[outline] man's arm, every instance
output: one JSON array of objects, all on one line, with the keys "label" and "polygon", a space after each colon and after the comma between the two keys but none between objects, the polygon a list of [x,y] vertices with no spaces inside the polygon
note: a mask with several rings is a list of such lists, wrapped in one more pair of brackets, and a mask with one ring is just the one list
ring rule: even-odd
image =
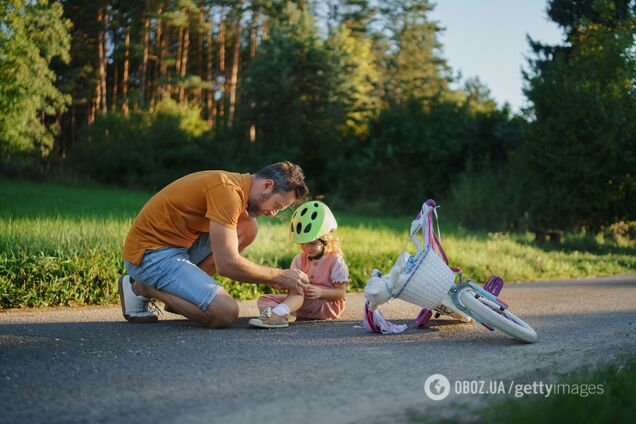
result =
[{"label": "man's arm", "polygon": [[227,228],[210,220],[210,239],[213,255],[215,261],[216,269],[219,274],[237,281],[246,282],[261,282],[271,285],[278,285],[286,289],[297,289],[302,291],[309,282],[308,276],[300,270],[281,269],[259,265],[241,256],[238,249],[238,237],[236,231]]}]

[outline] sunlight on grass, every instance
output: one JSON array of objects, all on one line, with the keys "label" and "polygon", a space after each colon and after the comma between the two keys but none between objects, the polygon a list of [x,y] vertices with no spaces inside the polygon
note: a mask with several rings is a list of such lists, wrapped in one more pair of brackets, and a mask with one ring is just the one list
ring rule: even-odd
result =
[{"label": "sunlight on grass", "polygon": [[[83,188],[0,180],[0,307],[40,306],[45,305],[117,302],[116,281],[123,268],[120,257],[125,237],[138,211],[151,194],[98,188]],[[469,233],[446,222],[441,215],[443,243],[451,265],[462,267],[464,274],[482,282],[492,274],[499,274],[507,281],[524,281],[541,279],[581,277],[633,272],[636,268],[636,249],[606,246],[600,251],[558,250],[541,248],[533,245],[529,234],[507,234]],[[405,244],[410,218],[370,218],[334,212],[340,224],[338,234],[352,280],[350,289],[362,289],[372,268],[388,271]],[[279,218],[259,218],[259,237],[243,253],[257,263],[287,268],[300,249],[289,240],[288,229],[289,210]],[[220,278],[233,296],[243,299],[255,297],[265,286],[239,284]]]}]

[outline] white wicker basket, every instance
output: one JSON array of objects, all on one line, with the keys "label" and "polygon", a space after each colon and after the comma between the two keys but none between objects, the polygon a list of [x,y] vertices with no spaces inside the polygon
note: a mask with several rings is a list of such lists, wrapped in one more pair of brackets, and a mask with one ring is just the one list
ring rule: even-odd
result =
[{"label": "white wicker basket", "polygon": [[404,267],[400,280],[404,282],[393,295],[395,297],[422,307],[432,309],[438,306],[442,301],[454,283],[455,275],[453,271],[449,268],[441,257],[430,246],[416,255],[410,257]]}]

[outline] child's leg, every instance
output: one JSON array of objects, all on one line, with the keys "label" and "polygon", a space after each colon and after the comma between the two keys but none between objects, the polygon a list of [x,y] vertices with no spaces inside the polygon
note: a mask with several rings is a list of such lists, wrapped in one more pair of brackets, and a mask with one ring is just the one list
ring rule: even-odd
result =
[{"label": "child's leg", "polygon": [[281,303],[283,303],[288,296],[284,294],[264,294],[257,299],[257,306],[259,310],[259,313],[268,307],[274,308]]},{"label": "child's leg", "polygon": [[266,294],[257,298],[257,306],[260,312],[261,312],[268,307],[274,309],[281,304],[285,304],[290,313],[297,311],[303,305],[304,295],[294,290],[290,290],[288,295],[280,294]]},{"label": "child's leg", "polygon": [[301,308],[303,304],[304,300],[304,296],[302,293],[295,290],[290,290],[287,297],[283,303],[288,307],[290,313],[294,312]]},{"label": "child's leg", "polygon": [[298,317],[303,318],[321,320],[337,319],[345,308],[345,301],[342,299],[329,301],[324,299],[313,299],[305,301],[301,309],[297,313]]},{"label": "child's leg", "polygon": [[260,317],[249,320],[248,324],[255,327],[266,328],[281,328],[288,327],[290,321],[295,321],[296,317],[292,314],[303,305],[304,297],[302,293],[291,289],[288,295],[268,295],[262,296],[257,300],[257,305],[261,311]]}]

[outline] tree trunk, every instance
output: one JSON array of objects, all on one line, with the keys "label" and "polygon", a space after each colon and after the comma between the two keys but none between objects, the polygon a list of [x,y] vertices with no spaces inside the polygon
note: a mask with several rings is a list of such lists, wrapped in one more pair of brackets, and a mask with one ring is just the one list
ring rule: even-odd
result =
[{"label": "tree trunk", "polygon": [[125,117],[127,116],[129,111],[128,86],[129,68],[129,58],[130,36],[130,27],[126,27],[125,37],[124,44],[124,59],[122,79],[122,97],[123,101],[122,106],[122,111]]},{"label": "tree trunk", "polygon": [[112,91],[111,108],[112,112],[117,110],[117,106],[118,84],[118,63],[115,59],[113,62],[113,84]]},{"label": "tree trunk", "polygon": [[153,75],[153,80],[151,86],[151,92],[149,96],[151,101],[150,109],[153,110],[156,100],[157,96],[161,94],[161,85],[159,81],[163,57],[163,45],[162,34],[162,22],[161,18],[162,10],[163,9],[159,8],[157,14],[156,26],[155,33],[155,40],[157,52],[157,60],[155,64]]},{"label": "tree trunk", "polygon": [[186,11],[186,19],[185,30],[183,38],[183,44],[181,64],[180,73],[181,87],[179,91],[179,103],[182,104],[186,96],[184,84],[187,71],[187,63],[189,54],[190,26],[190,13]]},{"label": "tree trunk", "polygon": [[240,46],[242,27],[240,21],[240,15],[237,19],[236,24],[234,39],[232,66],[231,74],[230,78],[229,97],[228,123],[228,127],[232,127],[234,123],[234,119],[236,98],[238,79],[238,75],[241,44]]},{"label": "tree trunk", "polygon": [[[148,61],[149,39],[149,18],[147,15],[144,19],[144,25],[143,48],[143,53],[140,74],[140,99],[142,108],[144,107],[146,100],[146,84],[147,80],[146,78]],[[146,12],[148,12],[148,2],[146,3],[147,7]]]},{"label": "tree trunk", "polygon": [[170,35],[168,24],[166,23],[164,28],[162,32],[161,48],[160,53],[160,88],[159,90],[160,100],[164,99],[164,97],[169,96],[171,92],[171,87],[169,83],[167,78],[168,74],[168,70],[167,63],[165,59],[165,55],[168,48]]},{"label": "tree trunk", "polygon": [[[200,5],[198,20],[198,25],[197,32],[198,30],[197,41],[198,44],[197,49],[197,55],[198,74],[201,80],[204,80],[203,59],[204,51],[203,42],[203,38],[204,30],[203,32],[204,22],[204,13],[203,4]],[[193,91],[194,99],[197,105],[202,105],[202,90],[200,85]]]},{"label": "tree trunk", "polygon": [[178,45],[176,61],[175,65],[176,73],[176,85],[174,89],[174,93],[177,97],[180,97],[180,85],[178,80],[181,74],[180,70],[181,66],[181,59],[183,47],[183,26],[179,27],[178,40]]},{"label": "tree trunk", "polygon": [[255,10],[253,15],[252,20],[250,27],[249,50],[249,58],[252,59],[254,58],[256,53],[257,31],[257,22],[258,16]]},{"label": "tree trunk", "polygon": [[[251,26],[250,24],[250,38],[249,53],[250,63],[254,58],[256,53],[257,31],[257,26],[258,14],[256,10],[253,11]],[[254,143],[256,139],[256,124],[252,121],[249,128],[249,139],[251,143]],[[251,108],[255,107],[255,104],[250,105]]]},{"label": "tree trunk", "polygon": [[208,84],[207,93],[207,114],[208,112],[207,122],[210,129],[214,128],[216,117],[216,103],[214,99],[213,65],[213,55],[212,32],[212,17],[209,16],[210,29],[207,32],[207,80]]},{"label": "tree trunk", "polygon": [[224,121],[226,92],[225,73],[225,31],[226,27],[225,20],[225,16],[221,13],[219,28],[219,75],[224,76],[222,95],[219,101],[218,113],[222,123]]},{"label": "tree trunk", "polygon": [[100,6],[97,12],[97,41],[96,39],[98,55],[97,72],[97,83],[95,99],[95,107],[96,113],[101,113],[101,99],[102,95],[101,90],[102,86],[101,82],[102,68],[103,45],[102,36],[102,10]]},{"label": "tree trunk", "polygon": [[266,15],[264,19],[262,31],[262,39],[263,41],[268,40],[269,36],[269,28],[270,22],[269,24],[270,18]]},{"label": "tree trunk", "polygon": [[104,32],[104,27],[103,23],[105,16],[104,10],[100,7],[97,12],[98,32],[97,42],[98,54],[98,79],[96,93],[96,108],[98,114],[106,111],[105,74],[105,69]]},{"label": "tree trunk", "polygon": [[[95,104],[96,98],[92,98],[94,99],[91,99],[91,105],[90,110],[87,116],[87,124],[90,125],[94,123],[96,112]],[[98,90],[99,88],[99,84],[97,88]]]}]

